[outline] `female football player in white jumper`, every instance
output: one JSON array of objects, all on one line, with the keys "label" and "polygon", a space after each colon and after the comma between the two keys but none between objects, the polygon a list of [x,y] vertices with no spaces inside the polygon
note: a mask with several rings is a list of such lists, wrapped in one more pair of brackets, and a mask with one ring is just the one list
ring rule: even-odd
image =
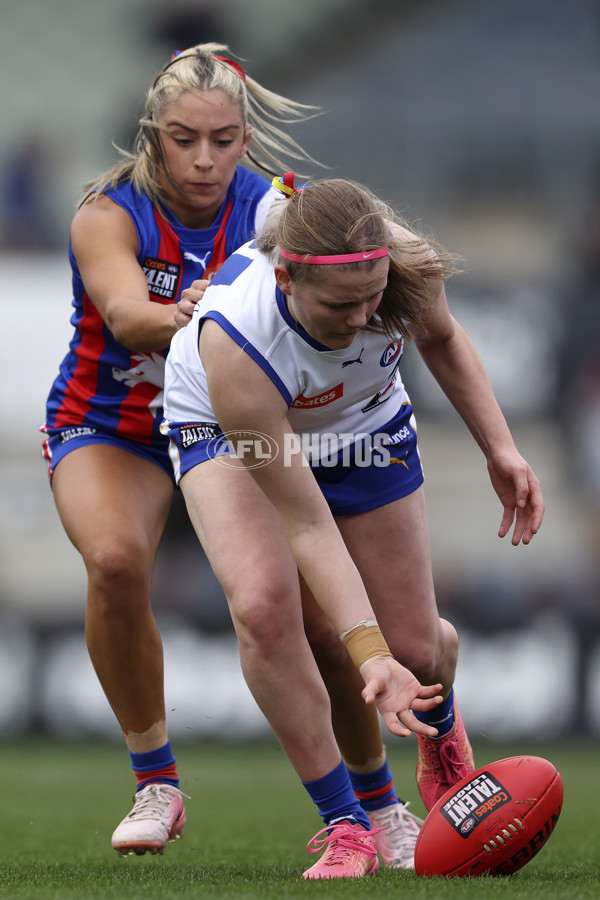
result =
[{"label": "female football player in white jumper", "polygon": [[[414,416],[398,370],[404,341],[410,339],[479,444],[503,509],[499,535],[506,536],[514,520],[512,544],[529,543],[542,522],[543,500],[538,480],[517,449],[474,346],[448,309],[444,278],[454,270],[451,257],[407,229],[366,188],[342,179],[326,179],[296,190],[290,173],[278,182],[289,198],[273,209],[258,240],[238,250],[218,272],[188,326],[174,337],[166,364],[164,431],[171,439],[171,456],[192,522],[228,598],[239,641],[245,679],[325,820],[324,856],[304,876],[308,878],[359,876],[377,868],[369,822],[336,801],[345,796],[339,751],[331,737],[329,699],[304,635],[301,608],[321,607],[331,625],[322,627],[322,647],[340,647],[340,672],[353,661],[364,679],[363,700],[377,706],[392,733],[418,732],[417,783],[428,810],[448,787],[473,768],[472,752],[452,692],[458,652],[457,632],[437,612]],[[444,700],[438,707],[426,700],[440,683]],[[277,574],[265,576],[265,559],[278,560]],[[423,732],[416,719],[437,730]]]}]

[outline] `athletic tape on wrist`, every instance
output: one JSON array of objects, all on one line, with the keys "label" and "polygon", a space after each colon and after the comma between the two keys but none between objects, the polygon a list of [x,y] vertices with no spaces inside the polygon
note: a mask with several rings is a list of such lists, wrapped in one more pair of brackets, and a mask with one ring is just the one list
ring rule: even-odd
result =
[{"label": "athletic tape on wrist", "polygon": [[365,662],[375,657],[392,657],[390,650],[377,624],[368,624],[360,623],[340,636],[354,663],[359,670]]}]

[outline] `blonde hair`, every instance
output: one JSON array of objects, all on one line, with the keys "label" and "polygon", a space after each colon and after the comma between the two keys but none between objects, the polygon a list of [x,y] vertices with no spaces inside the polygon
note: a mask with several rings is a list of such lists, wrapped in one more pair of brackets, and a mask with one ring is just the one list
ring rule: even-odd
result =
[{"label": "blonde hair", "polygon": [[[291,281],[298,283],[317,283],[324,266],[287,260],[277,252],[279,248],[298,256],[336,256],[388,248],[390,263],[387,284],[375,317],[367,327],[393,337],[401,335],[409,339],[408,324],[425,331],[424,318],[432,303],[430,287],[431,279],[441,280],[457,272],[457,258],[436,242],[418,234],[404,223],[391,208],[363,185],[343,179],[325,179],[308,184],[289,198],[274,203],[256,243],[260,250],[285,266]],[[376,260],[326,265],[328,270],[376,266]]]},{"label": "blonde hair", "polygon": [[161,191],[160,175],[164,174],[172,183],[161,145],[159,120],[164,105],[191,91],[222,90],[240,107],[244,127],[252,126],[251,139],[246,157],[253,167],[273,174],[288,167],[285,158],[321,165],[306,152],[281,126],[305,121],[321,113],[318,107],[299,103],[268,90],[241,70],[239,65],[215,57],[223,51],[233,56],[227,45],[216,43],[203,43],[183,51],[168,62],[157,76],[147,94],[144,116],[140,120],[133,154],[117,147],[124,159],[98,178],[86,185],[85,202],[93,194],[97,196],[125,180],[130,180],[137,191],[147,193],[156,205]]}]

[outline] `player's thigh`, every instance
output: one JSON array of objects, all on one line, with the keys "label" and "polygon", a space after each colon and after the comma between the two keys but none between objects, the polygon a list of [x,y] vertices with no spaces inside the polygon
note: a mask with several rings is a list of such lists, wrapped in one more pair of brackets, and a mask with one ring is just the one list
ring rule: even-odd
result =
[{"label": "player's thigh", "polygon": [[183,476],[180,483],[190,518],[216,576],[219,580],[231,604],[242,603],[244,597],[256,598],[261,594],[265,603],[287,592],[294,594],[299,613],[299,592],[297,570],[283,527],[280,516],[246,470],[241,467],[223,466],[211,459],[194,467]]},{"label": "player's thigh", "polygon": [[408,630],[425,634],[439,627],[433,582],[430,545],[423,487],[411,494],[368,512],[352,516],[341,516],[336,520],[350,553],[360,572],[373,607],[382,627]]},{"label": "player's thigh", "polygon": [[166,524],[173,493],[173,483],[164,470],[155,463],[115,446],[104,444],[93,444],[76,449],[61,460],[54,473],[52,485],[55,502],[67,535],[85,558],[101,554],[107,545],[126,548],[153,559]]}]

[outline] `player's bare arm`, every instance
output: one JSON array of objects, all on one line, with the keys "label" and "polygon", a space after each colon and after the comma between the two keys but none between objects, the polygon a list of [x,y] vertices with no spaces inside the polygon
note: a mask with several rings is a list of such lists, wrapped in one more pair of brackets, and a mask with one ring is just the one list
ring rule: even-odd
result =
[{"label": "player's bare arm", "polygon": [[427,318],[427,333],[413,333],[414,342],[428,368],[467,426],[485,456],[492,484],[503,505],[503,515],[498,535],[503,538],[515,521],[512,544],[528,543],[540,527],[544,512],[544,504],[539,482],[526,461],[517,450],[506,420],[498,404],[481,360],[474,346],[462,327],[449,312],[443,284],[432,282],[432,290],[436,291],[436,302]]},{"label": "player's bare arm", "polygon": [[83,205],[75,215],[71,229],[72,246],[87,292],[116,340],[132,350],[147,352],[162,350],[168,346],[173,335],[178,329],[175,319],[175,304],[150,303],[145,275],[136,257],[138,244],[134,225],[126,212],[109,198],[103,196]]}]

